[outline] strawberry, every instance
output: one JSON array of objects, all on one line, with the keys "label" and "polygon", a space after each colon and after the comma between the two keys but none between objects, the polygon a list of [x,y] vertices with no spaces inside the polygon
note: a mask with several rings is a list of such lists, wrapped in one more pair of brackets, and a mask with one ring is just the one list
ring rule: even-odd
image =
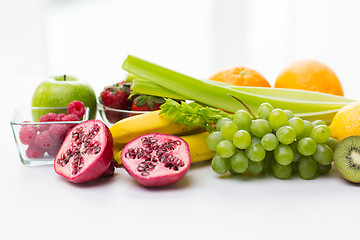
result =
[{"label": "strawberry", "polygon": [[141,94],[134,99],[131,109],[133,111],[152,111],[160,109],[160,107],[165,101],[166,100],[162,97],[160,97],[154,96]]},{"label": "strawberry", "polygon": [[128,109],[128,99],[130,91],[130,84],[121,82],[120,83],[112,85],[112,86],[105,87],[100,96],[100,102],[105,106],[112,108],[125,110]]},{"label": "strawberry", "polygon": [[129,96],[130,92],[130,83],[125,83],[125,81],[123,81],[116,84],[104,88],[100,95],[99,100],[104,106],[104,111],[107,119],[110,123],[114,123],[123,118],[124,118],[125,113],[106,109],[106,107],[123,110],[128,110],[130,105],[128,101]]}]

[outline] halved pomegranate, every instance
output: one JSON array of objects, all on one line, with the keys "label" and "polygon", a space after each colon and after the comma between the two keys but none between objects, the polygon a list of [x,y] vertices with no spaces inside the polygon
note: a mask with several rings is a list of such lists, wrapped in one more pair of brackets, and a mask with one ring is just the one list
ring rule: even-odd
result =
[{"label": "halved pomegranate", "polygon": [[138,182],[143,185],[151,187],[158,187],[171,184],[181,179],[188,172],[190,165],[190,157],[188,144],[181,138],[171,135],[155,133],[153,134],[146,134],[134,139],[126,145],[121,152],[121,162],[128,173]]},{"label": "halved pomegranate", "polygon": [[64,177],[68,180],[75,183],[84,183],[95,179],[103,175],[111,167],[113,156],[113,142],[111,133],[107,126],[102,122],[98,120],[88,120],[77,125],[68,133],[61,146],[54,160],[54,166],[55,172]]}]

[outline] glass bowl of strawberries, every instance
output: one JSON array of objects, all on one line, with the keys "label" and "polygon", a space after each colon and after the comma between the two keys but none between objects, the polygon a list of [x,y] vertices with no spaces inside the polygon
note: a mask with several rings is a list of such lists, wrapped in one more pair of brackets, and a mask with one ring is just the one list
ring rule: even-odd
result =
[{"label": "glass bowl of strawberries", "polygon": [[108,107],[100,103],[98,103],[98,110],[100,114],[101,117],[106,124],[106,125],[110,126],[122,119],[132,116],[133,116],[149,112],[150,111],[136,111],[120,109],[116,109],[114,108]]},{"label": "glass bowl of strawberries", "polygon": [[115,123],[125,118],[153,111],[160,109],[161,104],[165,102],[165,98],[150,95],[142,94],[138,94],[131,91],[131,83],[124,81],[118,83],[104,88],[101,93],[98,100],[98,110],[102,118],[106,124],[110,126]]},{"label": "glass bowl of strawberries", "polygon": [[[56,155],[67,133],[76,125],[89,119],[89,108],[84,106],[82,102],[76,101],[72,101],[68,107],[40,107],[20,108],[16,109],[10,122],[12,129],[17,149],[22,163],[29,166],[52,165]],[[39,120],[34,120],[32,116],[41,116]]]}]

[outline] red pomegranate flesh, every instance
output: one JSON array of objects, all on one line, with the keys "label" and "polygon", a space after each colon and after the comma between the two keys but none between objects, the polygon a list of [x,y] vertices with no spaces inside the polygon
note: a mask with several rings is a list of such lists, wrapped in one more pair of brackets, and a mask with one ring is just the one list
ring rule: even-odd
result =
[{"label": "red pomegranate flesh", "polygon": [[190,165],[190,157],[188,144],[181,138],[171,135],[155,133],[153,134],[146,134],[134,139],[126,145],[121,152],[121,162],[126,170],[136,181],[145,186],[152,187],[159,187],[168,185],[176,182],[185,176],[189,169]]},{"label": "red pomegranate flesh", "polygon": [[54,165],[55,172],[64,177],[68,180],[75,183],[84,183],[95,179],[101,176],[109,169],[113,159],[113,142],[111,133],[107,126],[102,122],[98,120],[88,120],[77,125],[68,133],[55,158]]}]

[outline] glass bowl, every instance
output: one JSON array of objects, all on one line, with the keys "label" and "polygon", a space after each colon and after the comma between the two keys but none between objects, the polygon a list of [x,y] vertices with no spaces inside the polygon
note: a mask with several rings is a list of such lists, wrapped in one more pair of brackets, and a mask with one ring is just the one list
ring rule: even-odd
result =
[{"label": "glass bowl", "polygon": [[145,113],[147,113],[150,111],[136,111],[126,110],[116,109],[105,106],[100,103],[98,103],[98,110],[103,121],[109,126],[110,126],[117,122],[118,121],[128,117],[137,115]]},{"label": "glass bowl", "polygon": [[30,108],[20,108],[16,109],[10,122],[14,137],[14,138],[21,162],[26,165],[31,166],[52,165],[56,155],[67,133],[73,126],[89,119],[89,107],[85,108],[85,113],[83,117],[80,121],[67,121],[45,122],[37,122],[33,121],[33,116],[37,116],[46,114],[52,112],[57,114],[62,113],[67,114],[67,107],[32,107]]}]

